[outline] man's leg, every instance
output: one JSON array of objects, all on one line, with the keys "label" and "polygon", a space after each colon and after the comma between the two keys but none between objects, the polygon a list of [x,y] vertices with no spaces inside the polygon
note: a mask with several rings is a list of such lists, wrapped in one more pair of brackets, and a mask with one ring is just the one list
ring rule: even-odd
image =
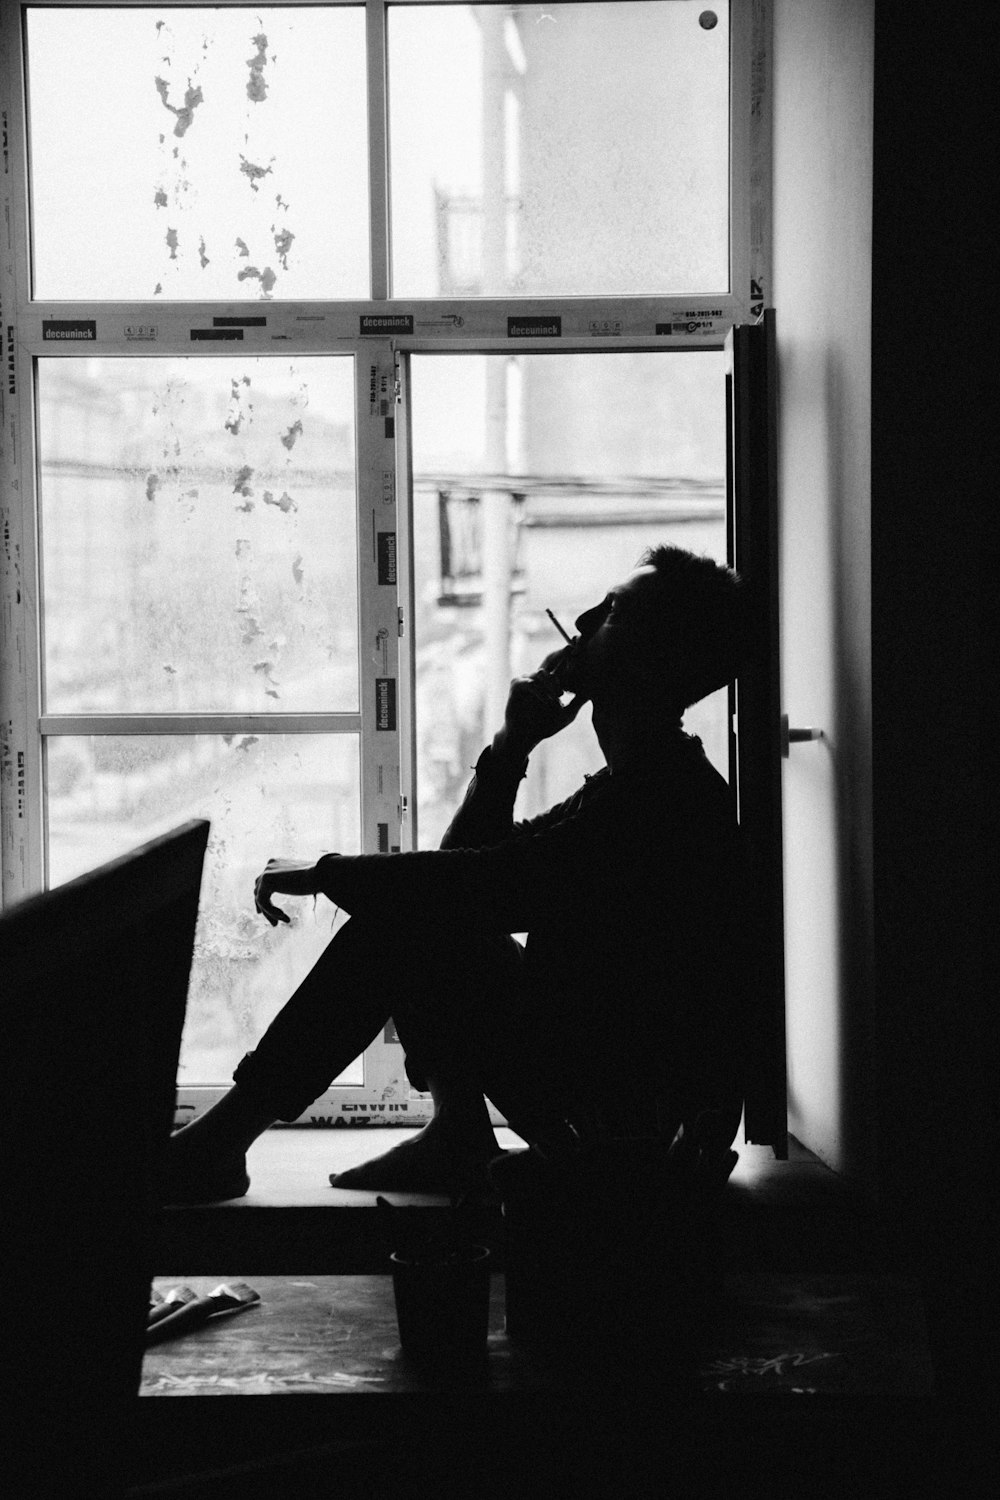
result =
[{"label": "man's leg", "polygon": [[511,937],[477,937],[449,934],[446,944],[423,938],[397,957],[401,971],[410,975],[391,1010],[406,1057],[407,1074],[416,1087],[432,1095],[434,1118],[419,1132],[386,1152],[329,1179],[338,1187],[371,1191],[458,1192],[484,1184],[486,1165],[498,1152],[484,1092],[506,1113],[504,1100],[513,1096],[518,1061],[512,1049],[524,1018],[524,997],[521,991],[521,948]]},{"label": "man's leg", "polygon": [[[236,1086],[215,1106],[170,1139],[167,1190],[171,1199],[240,1196],[247,1188],[244,1157],[249,1146],[274,1120],[294,1120],[376,1036],[391,1014],[407,1017],[400,1035],[420,1052],[435,1105],[435,1119],[390,1170],[412,1190],[445,1190],[444,1176],[462,1174],[472,1161],[483,1161],[497,1150],[479,1086],[468,1075],[465,1049],[451,1041],[452,1018],[463,1014],[472,1030],[488,994],[487,1010],[494,1010],[514,983],[510,940],[475,940],[448,932],[407,929],[384,931],[375,923],[351,920],[341,930],[234,1075]],[[378,1186],[400,1186],[399,1182],[379,1181]]]}]

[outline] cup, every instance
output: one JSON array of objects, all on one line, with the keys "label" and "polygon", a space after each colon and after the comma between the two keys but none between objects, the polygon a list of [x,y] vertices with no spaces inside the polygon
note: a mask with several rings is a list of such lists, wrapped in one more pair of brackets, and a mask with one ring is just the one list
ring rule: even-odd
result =
[{"label": "cup", "polygon": [[404,1354],[417,1361],[436,1365],[466,1363],[484,1355],[489,1319],[491,1252],[486,1246],[474,1246],[452,1255],[429,1260],[396,1253],[390,1256],[399,1337]]}]

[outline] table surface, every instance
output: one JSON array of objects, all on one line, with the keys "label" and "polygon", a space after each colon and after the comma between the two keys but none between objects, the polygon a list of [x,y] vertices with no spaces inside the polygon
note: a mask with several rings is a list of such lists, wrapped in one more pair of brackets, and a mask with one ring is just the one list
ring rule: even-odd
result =
[{"label": "table surface", "polygon": [[[391,1278],[387,1275],[159,1277],[155,1284],[162,1292],[183,1283],[204,1294],[222,1282],[247,1281],[262,1295],[260,1304],[146,1350],[140,1394],[144,1397],[363,1393],[373,1395],[425,1391],[457,1377],[466,1388],[492,1392],[527,1392],[544,1389],[560,1378],[550,1364],[509,1341],[504,1331],[504,1278],[492,1277],[489,1334],[483,1364],[458,1376],[434,1376],[413,1367],[400,1350]],[[696,1389],[707,1394],[926,1395],[933,1387],[922,1305],[917,1288],[904,1278],[880,1275],[750,1273],[726,1277],[719,1310],[697,1356]]]}]

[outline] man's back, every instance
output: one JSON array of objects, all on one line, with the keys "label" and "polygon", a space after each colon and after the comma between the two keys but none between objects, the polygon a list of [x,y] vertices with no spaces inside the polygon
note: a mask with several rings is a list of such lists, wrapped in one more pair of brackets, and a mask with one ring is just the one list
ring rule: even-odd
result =
[{"label": "man's back", "polygon": [[557,831],[549,867],[563,899],[542,908],[528,931],[524,977],[536,1003],[544,1010],[560,1069],[578,1089],[667,1088],[673,1076],[714,1081],[721,1058],[735,1059],[738,1049],[741,911],[738,833],[727,786],[707,760],[698,741],[686,739],[665,753],[659,766],[593,776],[569,802],[516,831],[514,838],[541,841]]}]

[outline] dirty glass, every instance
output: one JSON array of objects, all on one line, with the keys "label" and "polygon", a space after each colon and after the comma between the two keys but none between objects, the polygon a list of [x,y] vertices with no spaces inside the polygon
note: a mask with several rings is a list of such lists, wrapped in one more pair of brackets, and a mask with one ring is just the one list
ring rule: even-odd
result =
[{"label": "dirty glass", "polygon": [[133,299],[349,298],[369,296],[368,209],[364,10],[356,7],[153,7],[28,7],[27,16],[29,128],[35,296],[42,298]]},{"label": "dirty glass", "polygon": [[[331,938],[336,910],[325,900],[288,903],[293,925],[273,928],[254,911],[253,882],[271,856],[314,860],[324,852],[360,853],[360,766],[358,737],[345,735],[233,735],[75,736],[49,738],[46,743],[49,885],[56,886],[195,817],[210,819],[211,831],[205,863],[179,1075],[179,1083],[228,1083],[240,1056],[254,1046],[268,1024],[307,973]],[[339,1082],[362,1083],[360,1058]]]},{"label": "dirty glass", "polygon": [[557,295],[610,295],[725,292],[728,288],[729,30],[727,3],[708,10],[695,3],[556,3],[541,6],[396,5],[388,13],[393,293],[398,296]]},{"label": "dirty glass", "polygon": [[[726,562],[725,378],[722,352],[506,356],[414,356],[412,363],[416,625],[417,810],[420,847],[435,847],[457,808],[480,750],[500,726],[511,676],[531,673],[562,641],[544,611],[551,609],[572,635],[575,618],[630,572],[649,545],[670,544]],[[517,798],[516,817],[532,817],[565,797],[603,763],[586,706],[566,730],[537,746]],[[688,709],[684,722],[719,771],[728,777],[728,704],[725,690]]]},{"label": "dirty glass", "polygon": [[357,591],[353,363],[350,358],[51,358],[38,362],[38,385],[44,704],[48,713],[356,711],[358,706]]}]

